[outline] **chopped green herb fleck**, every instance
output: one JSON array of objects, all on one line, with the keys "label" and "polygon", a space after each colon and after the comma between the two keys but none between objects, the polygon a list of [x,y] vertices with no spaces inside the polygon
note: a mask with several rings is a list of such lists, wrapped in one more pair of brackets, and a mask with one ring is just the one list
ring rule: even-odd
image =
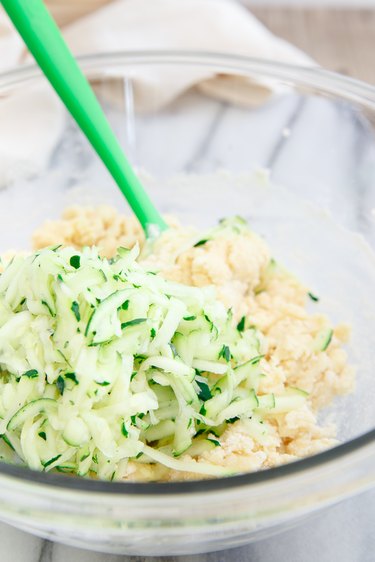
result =
[{"label": "chopped green herb fleck", "polygon": [[223,344],[222,348],[219,353],[218,358],[224,358],[226,362],[229,362],[231,358],[231,354],[230,349],[227,345]]},{"label": "chopped green herb fleck", "polygon": [[137,371],[135,371],[131,374],[130,381],[131,382],[137,374]]},{"label": "chopped green herb fleck", "polygon": [[78,302],[74,301],[73,300],[71,307],[71,309],[75,316],[78,323],[80,321],[81,317],[80,313],[79,306]]},{"label": "chopped green herb fleck", "polygon": [[242,316],[242,317],[238,324],[237,325],[237,329],[239,332],[243,332],[245,328],[245,320],[246,320],[245,316]]},{"label": "chopped green herb fleck", "polygon": [[308,295],[312,301],[317,302],[319,301],[319,297],[318,297],[312,293],[310,292],[308,292]]},{"label": "chopped green herb fleck", "polygon": [[183,318],[184,321],[192,321],[196,319],[196,316],[192,315],[193,316],[188,316]]},{"label": "chopped green herb fleck", "polygon": [[121,305],[121,309],[124,310],[128,310],[130,300],[129,302],[129,300],[125,300],[125,302]]},{"label": "chopped green herb fleck", "polygon": [[209,387],[206,383],[200,381],[196,381],[196,382],[200,389],[198,395],[199,399],[203,401],[206,401],[213,397]]},{"label": "chopped green herb fleck", "polygon": [[155,328],[151,328],[150,333],[150,335],[152,339],[155,338],[156,334],[156,332]]},{"label": "chopped green herb fleck", "polygon": [[70,258],[70,264],[74,269],[78,269],[80,266],[80,259],[81,259],[79,255],[75,255]]},{"label": "chopped green herb fleck", "polygon": [[45,432],[43,431],[42,431],[38,433],[38,436],[42,438],[45,442],[47,439],[47,437]]},{"label": "chopped green herb fleck", "polygon": [[201,415],[205,416],[207,412],[205,407],[203,403],[202,405],[199,412]]},{"label": "chopped green herb fleck", "polygon": [[92,461],[96,464],[98,464],[98,459],[97,454],[96,454],[92,456]]},{"label": "chopped green herb fleck", "polygon": [[127,438],[129,435],[129,433],[125,425],[125,422],[123,422],[121,426],[121,433]]},{"label": "chopped green herb fleck", "polygon": [[196,243],[195,243],[193,247],[197,247],[201,246],[205,244],[210,240],[207,239],[204,239],[200,240]]},{"label": "chopped green herb fleck", "polygon": [[60,394],[62,395],[64,394],[65,386],[65,382],[64,378],[60,375],[59,375],[56,381],[56,386]]},{"label": "chopped green herb fleck", "polygon": [[77,385],[79,384],[79,381],[78,381],[75,373],[73,372],[69,372],[64,374],[65,378],[71,380]]},{"label": "chopped green herb fleck", "polygon": [[95,383],[101,386],[106,387],[104,386],[109,386],[110,384],[111,383],[107,381],[103,381],[101,382],[95,381]]},{"label": "chopped green herb fleck", "polygon": [[38,377],[38,371],[34,369],[32,369],[27,371],[22,375],[30,378],[34,378]]}]

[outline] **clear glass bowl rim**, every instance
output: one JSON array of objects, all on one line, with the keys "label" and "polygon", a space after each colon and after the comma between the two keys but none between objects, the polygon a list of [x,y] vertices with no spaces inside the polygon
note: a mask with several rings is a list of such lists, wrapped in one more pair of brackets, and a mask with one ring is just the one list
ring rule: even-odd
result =
[{"label": "clear glass bowl rim", "polygon": [[[344,76],[317,66],[309,67],[286,64],[267,60],[216,52],[154,50],[146,51],[95,53],[77,57],[80,65],[84,72],[99,70],[110,67],[140,65],[169,65],[174,64],[208,66],[221,72],[237,73],[252,76],[260,75],[269,79],[284,80],[300,86],[307,86],[323,93],[334,95],[375,111],[375,87],[359,80]],[[46,485],[51,487],[107,494],[142,495],[177,494],[190,494],[196,492],[206,492],[254,485],[298,474],[306,470],[320,467],[361,451],[369,446],[375,446],[375,428],[363,435],[323,452],[285,465],[256,472],[221,478],[176,482],[154,482],[146,483],[100,481],[51,473],[38,472],[24,467],[0,462],[0,475],[33,482],[37,485]],[[28,81],[41,76],[39,68],[33,63],[0,74],[0,90],[6,91]]]}]

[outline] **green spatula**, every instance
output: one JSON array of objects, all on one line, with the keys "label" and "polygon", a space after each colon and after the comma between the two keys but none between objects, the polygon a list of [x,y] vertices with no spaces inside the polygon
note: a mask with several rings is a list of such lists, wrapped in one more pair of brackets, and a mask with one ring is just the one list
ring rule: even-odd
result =
[{"label": "green spatula", "polygon": [[1,0],[2,5],[45,75],[107,168],[139,220],[148,238],[167,228],[166,224],[152,203],[124,154],[90,86],[65,42],[55,22],[41,0]]}]

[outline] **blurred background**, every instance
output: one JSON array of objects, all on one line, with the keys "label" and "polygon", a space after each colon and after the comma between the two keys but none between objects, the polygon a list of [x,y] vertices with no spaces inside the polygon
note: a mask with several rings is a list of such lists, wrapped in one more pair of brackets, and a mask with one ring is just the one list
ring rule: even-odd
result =
[{"label": "blurred background", "polygon": [[[373,55],[375,28],[375,0],[231,0],[246,6],[263,23],[273,32],[304,50],[321,65],[332,70],[364,80],[375,84],[375,66],[373,62]],[[65,25],[111,2],[113,0],[47,0],[47,4],[60,24]]]}]

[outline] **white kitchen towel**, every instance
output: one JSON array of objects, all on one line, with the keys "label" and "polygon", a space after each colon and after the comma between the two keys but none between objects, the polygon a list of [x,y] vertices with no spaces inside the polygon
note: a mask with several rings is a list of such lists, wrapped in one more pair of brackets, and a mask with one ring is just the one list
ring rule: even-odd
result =
[{"label": "white kitchen towel", "polygon": [[[260,23],[249,11],[233,0],[115,0],[64,27],[62,32],[75,55],[120,51],[151,50],[182,50],[203,51],[255,57],[306,66],[314,64],[310,58],[295,47],[275,36]],[[63,121],[60,105],[50,98],[56,97],[49,86],[39,86],[29,90],[28,95],[12,93],[0,100],[0,186],[14,177],[17,166],[29,174],[36,172],[45,165],[57,141]],[[226,74],[216,74],[204,67],[143,67],[133,68],[130,75],[134,91],[136,109],[140,111],[155,110],[169,103],[184,91],[194,86],[199,88],[209,95],[248,105],[260,104],[274,92],[272,83],[244,79]],[[7,70],[10,66],[30,61],[20,40],[3,13],[0,13],[0,70]],[[118,78],[126,72],[119,67],[111,73]],[[25,121],[25,103],[30,110]],[[20,131],[27,128],[26,135],[19,135]],[[13,143],[8,141],[11,136],[18,139]],[[32,132],[37,130],[39,134],[34,138]]]}]

